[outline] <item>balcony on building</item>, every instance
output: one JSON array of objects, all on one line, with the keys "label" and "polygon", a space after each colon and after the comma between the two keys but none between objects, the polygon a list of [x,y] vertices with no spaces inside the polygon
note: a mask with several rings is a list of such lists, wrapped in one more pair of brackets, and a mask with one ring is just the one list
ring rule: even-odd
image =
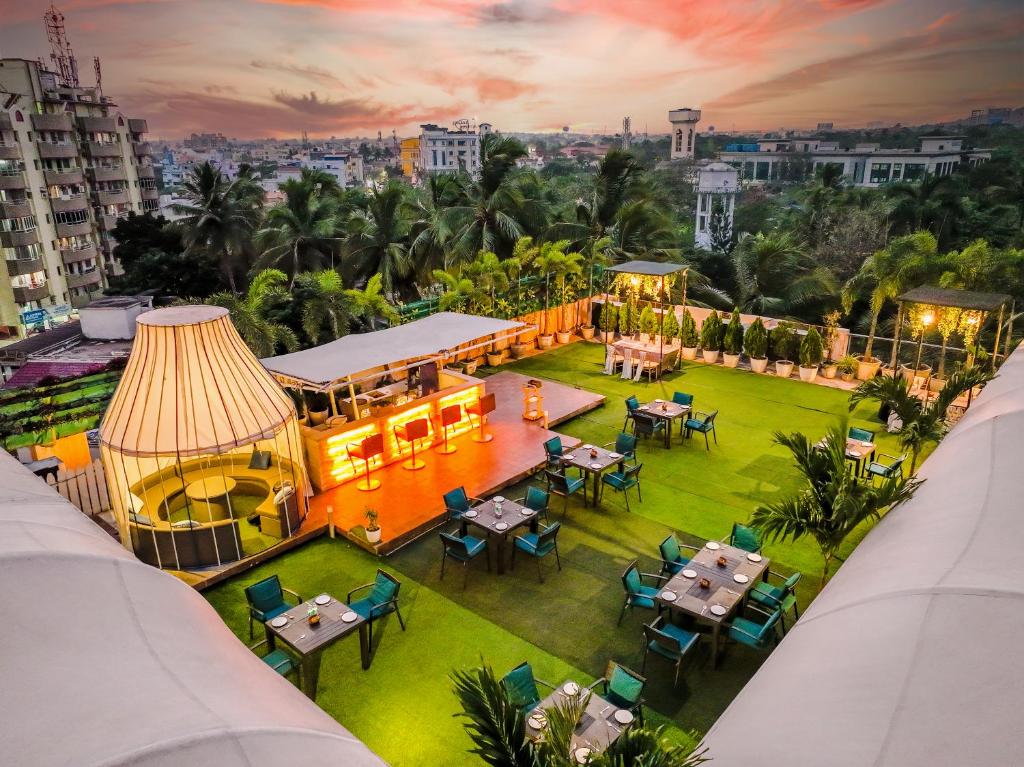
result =
[{"label": "balcony on building", "polygon": [[31,114],[31,122],[33,129],[41,131],[62,131],[69,132],[73,130],[72,118],[70,114],[65,112],[51,114]]},{"label": "balcony on building", "polygon": [[101,271],[94,267],[84,273],[76,274],[69,273],[65,275],[66,282],[69,289],[73,289],[101,284],[102,280],[102,276]]},{"label": "balcony on building", "polygon": [[116,133],[117,127],[115,118],[94,116],[84,116],[77,119],[80,129],[85,132],[90,133]]},{"label": "balcony on building", "polygon": [[60,251],[62,261],[65,265],[69,265],[88,260],[94,260],[97,256],[97,249],[95,243],[90,242],[76,247],[65,248]]},{"label": "balcony on building", "polygon": [[44,266],[41,254],[28,257],[6,258],[6,265],[7,271],[10,276],[16,276],[26,274],[32,274],[43,270]]},{"label": "balcony on building", "polygon": [[34,226],[31,231],[0,231],[0,244],[4,247],[16,247],[36,244],[38,241],[38,232]]},{"label": "balcony on building", "polygon": [[117,214],[107,214],[106,213],[97,215],[97,219],[100,229],[107,232],[112,232],[119,220]]},{"label": "balcony on building", "polygon": [[49,289],[44,281],[41,285],[30,287],[13,287],[14,301],[19,304],[26,304],[43,300],[49,296]]},{"label": "balcony on building", "polygon": [[101,206],[127,204],[129,201],[129,194],[127,188],[117,190],[100,190],[96,192],[96,198]]},{"label": "balcony on building", "polygon": [[51,207],[54,213],[71,211],[87,209],[88,203],[84,194],[79,194],[75,195],[65,195],[60,197],[50,198]]},{"label": "balcony on building", "polygon": [[73,142],[69,141],[61,143],[45,142],[36,143],[38,155],[43,159],[67,159],[77,157],[79,152],[77,145]]},{"label": "balcony on building", "polygon": [[147,119],[128,119],[128,125],[130,132],[134,134],[139,133],[147,133],[149,132]]},{"label": "balcony on building", "polygon": [[68,168],[70,169],[52,170],[44,170],[43,173],[45,182],[47,186],[60,186],[65,185],[80,184],[84,182],[84,173],[82,168]]},{"label": "balcony on building", "polygon": [[154,187],[152,188],[141,188],[140,192],[142,200],[159,200],[159,191]]},{"label": "balcony on building", "polygon": [[12,123],[10,117],[10,115],[4,112],[0,112],[0,131],[8,130],[12,130]]},{"label": "balcony on building", "polygon": [[137,169],[137,174],[140,179],[147,178],[155,178],[155,168],[150,164],[140,164]]},{"label": "balcony on building", "polygon": [[93,226],[92,222],[87,220],[83,222],[70,224],[66,223],[56,223],[55,226],[58,237],[64,237],[81,236],[91,234],[93,230]]},{"label": "balcony on building", "polygon": [[0,137],[0,159],[21,159],[21,151],[19,145],[13,142],[4,142]]},{"label": "balcony on building", "polygon": [[0,170],[0,189],[7,190],[26,189],[27,187],[24,171],[19,169],[17,170]]},{"label": "balcony on building", "polygon": [[86,146],[89,154],[93,157],[121,157],[121,145],[116,142],[107,142],[87,141]]},{"label": "balcony on building", "polygon": [[94,181],[98,182],[103,181],[127,180],[127,174],[124,167],[93,167],[89,169]]},{"label": "balcony on building", "polygon": [[136,156],[150,156],[153,154],[152,145],[148,142],[138,142],[133,144],[133,148]]},{"label": "balcony on building", "polygon": [[17,200],[0,200],[0,219],[17,218],[32,215],[32,211],[31,202],[26,198]]}]

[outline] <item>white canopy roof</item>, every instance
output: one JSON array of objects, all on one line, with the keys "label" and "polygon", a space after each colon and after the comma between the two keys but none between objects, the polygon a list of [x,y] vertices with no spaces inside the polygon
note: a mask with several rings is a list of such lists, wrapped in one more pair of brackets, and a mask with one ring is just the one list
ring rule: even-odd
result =
[{"label": "white canopy roof", "polygon": [[410,323],[364,334],[352,334],[314,348],[262,360],[266,368],[275,374],[316,387],[324,387],[356,376],[360,373],[391,364],[397,364],[420,358],[441,356],[442,352],[494,335],[514,331],[528,327],[525,323],[451,312],[440,312]]},{"label": "white canopy roof", "polygon": [[887,515],[868,535],[710,731],[706,739],[716,767],[905,767],[970,764],[976,767],[999,767],[1020,763],[1024,749],[1020,717],[1024,701],[1024,501],[1020,476],[1024,451],[1024,350],[1018,350],[922,467],[925,482],[911,501]]},{"label": "white canopy roof", "polygon": [[201,595],[174,577],[137,560],[86,517],[8,455],[0,453],[0,612],[4,617],[2,660],[0,664],[0,719],[3,723],[3,763],[13,765],[133,765],[156,767],[215,765],[222,767],[294,767],[298,765],[380,766],[385,763],[249,650],[229,630]]}]

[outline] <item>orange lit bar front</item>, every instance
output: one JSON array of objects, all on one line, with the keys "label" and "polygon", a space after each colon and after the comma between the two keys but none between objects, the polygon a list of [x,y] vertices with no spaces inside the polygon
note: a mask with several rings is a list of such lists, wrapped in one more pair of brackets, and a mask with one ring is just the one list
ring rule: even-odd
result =
[{"label": "orange lit bar front", "polygon": [[439,391],[398,404],[371,408],[370,414],[353,421],[336,425],[300,426],[310,479],[318,491],[324,491],[360,476],[364,467],[354,465],[349,458],[347,446],[375,434],[383,435],[384,453],[370,461],[371,472],[385,465],[408,458],[412,452],[410,444],[395,438],[395,427],[425,417],[429,424],[429,436],[417,443],[417,457],[427,461],[445,460],[446,456],[429,448],[443,443],[440,410],[453,405],[460,405],[461,419],[447,428],[449,441],[472,430],[473,426],[465,408],[478,402],[485,393],[484,381],[450,370],[442,370],[439,375]]}]

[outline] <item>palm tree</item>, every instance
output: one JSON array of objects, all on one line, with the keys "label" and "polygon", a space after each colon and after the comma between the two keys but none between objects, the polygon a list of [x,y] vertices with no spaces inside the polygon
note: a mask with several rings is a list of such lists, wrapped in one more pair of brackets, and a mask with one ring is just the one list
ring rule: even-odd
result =
[{"label": "palm tree", "polygon": [[[461,703],[464,726],[475,744],[470,751],[491,767],[567,767],[572,764],[571,745],[572,736],[585,709],[587,697],[567,701],[547,710],[548,726],[545,739],[535,741],[527,737],[525,716],[512,700],[490,666],[484,665],[478,668],[453,673],[452,677],[456,695]],[[652,730],[645,727],[633,726],[624,732],[602,753],[592,755],[588,763],[594,767],[695,767],[707,761],[706,749],[689,748],[670,742],[664,738],[661,729]]]},{"label": "palm tree", "polygon": [[732,255],[735,289],[732,304],[745,312],[765,315],[790,313],[803,305],[837,294],[835,279],[825,267],[812,267],[802,245],[787,231],[742,237]]},{"label": "palm tree", "polygon": [[666,260],[678,259],[680,253],[674,225],[671,217],[662,207],[651,200],[642,198],[626,202],[619,210],[609,234],[611,241],[607,251],[615,260],[621,262],[635,259]]},{"label": "palm tree", "polygon": [[995,201],[1007,204],[1015,208],[1017,215],[1017,229],[1024,229],[1024,165],[1019,162],[1012,166],[1003,183],[991,186],[985,192]]},{"label": "palm tree", "polygon": [[381,276],[384,291],[389,294],[397,293],[408,299],[417,298],[415,287],[410,278],[413,273],[409,249],[406,243],[409,227],[405,214],[405,186],[395,181],[390,181],[381,188],[372,190],[365,210],[356,210],[348,221],[345,249],[348,262],[345,267],[354,273],[357,281],[365,281],[378,272]]},{"label": "palm tree", "polygon": [[811,536],[819,546],[823,558],[822,587],[828,578],[833,560],[846,537],[865,521],[878,519],[884,511],[909,499],[920,484],[919,480],[898,476],[884,480],[880,485],[860,481],[849,470],[845,454],[846,448],[847,423],[831,427],[822,444],[813,444],[804,434],[775,432],[774,441],[789,450],[802,477],[804,487],[792,495],[770,504],[760,506],[752,513],[751,524],[770,540],[796,540],[805,536]]},{"label": "palm tree", "polygon": [[865,381],[851,394],[850,403],[851,412],[863,400],[870,399],[889,406],[903,423],[898,436],[902,447],[911,453],[911,475],[915,472],[920,454],[926,444],[939,442],[947,430],[946,414],[951,404],[959,397],[975,387],[983,385],[993,378],[993,373],[976,367],[964,367],[952,374],[934,398],[924,401],[910,392],[910,382],[902,376],[879,376]]},{"label": "palm tree", "polygon": [[333,266],[335,251],[340,240],[337,236],[340,225],[337,199],[333,196],[319,192],[315,178],[311,176],[305,179],[289,180],[280,186],[286,197],[284,203],[268,209],[262,228],[256,233],[256,242],[263,252],[257,264],[265,266],[287,263],[293,283],[301,271],[322,269],[329,264]]},{"label": "palm tree", "polygon": [[399,313],[384,295],[382,275],[376,273],[368,281],[363,289],[349,289],[345,291],[352,301],[352,316],[354,320],[361,321],[366,325],[370,325],[374,319],[384,319],[391,325],[398,323],[400,319]]},{"label": "palm tree", "polygon": [[893,184],[887,188],[886,194],[897,202],[892,216],[897,224],[903,223],[906,231],[929,230],[937,237],[941,236],[948,222],[963,211],[953,178],[949,176],[938,176],[929,174],[919,182],[913,183],[906,182]]},{"label": "palm tree", "polygon": [[445,288],[438,301],[438,310],[443,311],[453,311],[474,312],[487,298],[486,293],[477,286],[469,279],[456,272],[440,270],[435,270],[433,274],[434,280]]},{"label": "palm tree", "polygon": [[488,299],[488,305],[485,309],[485,313],[492,313],[495,305],[498,293],[502,293],[508,290],[510,285],[508,269],[495,253],[482,251],[478,254],[476,259],[463,267],[462,274],[473,282],[477,289],[485,293]]},{"label": "palm tree", "polygon": [[627,203],[646,196],[646,189],[643,184],[643,167],[631,153],[620,150],[612,150],[601,160],[588,197],[577,201],[574,222],[554,224],[549,235],[552,239],[569,239],[572,245],[582,250],[587,249],[594,242],[604,237],[614,225],[621,209]]},{"label": "palm tree", "polygon": [[448,246],[454,234],[447,208],[460,200],[461,188],[455,177],[447,174],[434,174],[428,178],[426,186],[408,206],[408,214],[411,220],[409,238],[409,251],[414,261],[415,271],[421,278],[432,273],[433,269],[448,269],[453,265]]},{"label": "palm tree", "polygon": [[205,299],[204,303],[227,308],[240,335],[256,356],[261,358],[272,356],[282,347],[287,351],[293,351],[298,348],[298,340],[291,329],[270,319],[269,314],[275,304],[287,299],[288,294],[285,288],[288,278],[283,272],[273,269],[265,269],[254,276],[245,294],[239,295],[232,291],[218,292]]},{"label": "palm tree", "polygon": [[545,332],[547,328],[547,314],[549,307],[549,298],[548,281],[553,278],[556,282],[560,303],[561,322],[559,328],[560,332],[565,326],[565,316],[567,297],[567,281],[569,277],[582,275],[581,263],[584,257],[578,252],[564,252],[569,245],[568,239],[555,242],[548,242],[540,246],[540,250],[535,260],[536,269],[545,277],[545,312],[544,316]]},{"label": "palm tree", "polygon": [[340,275],[333,268],[315,272],[304,272],[295,279],[293,293],[301,306],[300,313],[302,328],[312,345],[318,344],[326,326],[330,337],[326,340],[334,340],[346,334],[354,313],[352,298],[344,288]]},{"label": "palm tree", "polygon": [[187,202],[173,205],[172,210],[181,218],[175,223],[182,231],[187,252],[202,252],[216,257],[227,282],[233,292],[238,292],[238,278],[246,269],[245,258],[251,236],[258,220],[262,201],[262,190],[256,191],[255,184],[249,175],[232,182],[207,161],[193,168],[182,184],[183,196]]}]

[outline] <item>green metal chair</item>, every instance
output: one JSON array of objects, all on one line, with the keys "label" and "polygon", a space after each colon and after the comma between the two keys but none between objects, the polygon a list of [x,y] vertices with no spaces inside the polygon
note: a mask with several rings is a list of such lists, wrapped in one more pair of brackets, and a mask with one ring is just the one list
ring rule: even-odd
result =
[{"label": "green metal chair", "polygon": [[645,677],[613,661],[609,661],[604,676],[596,680],[586,689],[593,690],[599,686],[602,688],[602,697],[617,708],[626,709],[632,712],[642,727],[644,723],[643,710],[643,693],[646,683]]},{"label": "green metal chair", "polygon": [[698,551],[697,547],[680,544],[675,534],[671,534],[658,545],[662,564],[661,575],[671,577],[681,572],[690,561],[690,558],[683,555],[682,548]]},{"label": "green metal chair", "polygon": [[873,431],[857,427],[850,427],[848,430],[848,438],[854,440],[863,442],[865,441],[870,442],[874,442],[875,434]]},{"label": "green metal chair", "polygon": [[514,501],[536,512],[538,519],[542,518],[547,524],[548,518],[549,494],[545,489],[532,485],[527,487],[525,496]]},{"label": "green metal chair", "polygon": [[513,704],[517,706],[522,714],[527,714],[538,706],[541,700],[538,688],[539,684],[554,690],[555,686],[535,677],[532,668],[528,662],[524,662],[510,671],[501,679],[500,683],[505,690]]},{"label": "green metal chair", "polygon": [[775,628],[781,618],[781,610],[767,612],[753,605],[748,605],[748,609],[766,617],[762,623],[743,617],[736,617],[729,627],[728,638],[752,648],[761,650],[768,649],[778,643],[778,633]]},{"label": "green metal chair", "polygon": [[637,438],[641,438],[657,437],[663,434],[665,430],[667,422],[663,419],[655,417],[647,413],[638,410],[629,415],[633,422],[633,436]]},{"label": "green metal chair", "polygon": [[635,464],[620,471],[607,472],[601,476],[601,496],[605,485],[612,487],[616,492],[623,492],[626,503],[627,511],[630,511],[628,491],[635,487],[638,493],[638,500],[642,503],[642,495],[640,489],[639,474],[644,464]]},{"label": "green metal chair", "polygon": [[688,417],[684,424],[684,438],[690,438],[694,432],[703,433],[706,444],[706,450],[710,450],[708,438],[709,432],[713,437],[717,446],[717,435],[715,423],[718,413],[717,409],[709,413],[705,413],[697,410],[694,415],[699,417]]},{"label": "green metal chair", "polygon": [[693,407],[694,399],[694,395],[687,393],[677,391],[673,393],[672,402],[678,405]]},{"label": "green metal chair", "polygon": [[[782,585],[773,585],[767,581],[759,581],[750,591],[748,597],[750,601],[770,611],[780,610],[780,622],[783,634],[787,631],[785,617],[788,612],[793,611],[794,615],[794,622],[799,619],[799,610],[795,593],[795,589],[801,578],[801,572],[796,572],[784,579]],[[783,579],[780,574],[770,571],[768,576]]]},{"label": "green metal chair", "polygon": [[622,430],[625,431],[632,415],[639,407],[639,401],[635,395],[631,395],[625,399],[626,413]]},{"label": "green metal chair", "polygon": [[879,461],[870,461],[866,467],[865,472],[873,481],[875,477],[880,477],[884,479],[889,479],[898,476],[903,477],[903,465],[907,457],[906,453],[897,457],[889,454],[879,453],[880,456],[891,459],[891,462],[887,464]]},{"label": "green metal chair", "polygon": [[443,499],[445,507],[451,521],[460,521],[465,513],[470,510],[473,506],[482,502],[482,499],[468,496],[463,486],[459,486],[443,494]]},{"label": "green metal chair", "polygon": [[[627,567],[621,577],[625,592],[625,599],[616,625],[620,625],[626,610],[634,607],[661,610],[655,598],[659,595],[661,581],[668,580],[659,574],[642,573],[639,569],[637,560],[633,560]],[[643,581],[644,577],[653,579],[658,583],[659,587],[646,585]]]},{"label": "green metal chair", "polygon": [[[350,591],[347,596],[346,601],[350,608],[368,622],[369,642],[372,648],[373,626],[376,620],[394,612],[398,618],[402,631],[405,631],[404,621],[399,610],[398,599],[401,583],[393,576],[379,568],[374,582],[360,586]],[[359,592],[367,589],[372,589],[368,595],[353,602],[353,596]]]},{"label": "green metal chair", "polygon": [[514,541],[511,565],[514,568],[517,551],[522,551],[526,554],[536,559],[539,579],[542,584],[544,580],[541,564],[542,559],[553,552],[555,554],[558,570],[561,571],[560,558],[557,543],[557,536],[561,526],[560,522],[555,522],[538,533],[532,532],[517,536]]},{"label": "green metal chair", "polygon": [[546,469],[545,474],[548,483],[547,487],[548,493],[563,497],[564,501],[563,506],[563,517],[565,516],[569,497],[582,489],[585,505],[587,501],[586,478],[582,477],[576,478],[570,478],[566,476],[564,472],[558,472]]},{"label": "green metal chair", "polygon": [[[254,620],[263,623],[285,612],[292,607],[300,604],[303,600],[297,592],[282,587],[279,577],[275,574],[246,587],[244,591],[249,608],[249,639],[253,639],[253,630]],[[295,601],[293,605],[285,600],[285,594],[292,596]]]},{"label": "green metal chair", "polygon": [[617,436],[614,442],[603,445],[604,448],[612,448],[614,452],[619,453],[623,458],[623,462],[628,461],[636,462],[636,454],[637,440],[636,436],[621,432]]},{"label": "green metal chair", "polygon": [[279,674],[286,677],[294,673],[296,685],[301,684],[301,666],[297,659],[283,649],[276,649],[266,654],[260,654],[259,649],[268,645],[268,640],[264,639],[250,646],[251,650],[259,656],[263,662]]},{"label": "green metal chair", "polygon": [[464,569],[464,578],[463,589],[465,589],[468,577],[468,564],[481,554],[485,555],[488,572],[491,571],[490,551],[485,540],[468,535],[459,536],[441,531],[440,536],[443,546],[443,551],[441,571],[441,580],[444,576],[446,561],[450,558],[462,564]]},{"label": "green metal chair", "polygon": [[545,469],[559,471],[562,469],[562,459],[565,449],[559,436],[551,438],[543,443],[546,457]]},{"label": "green metal chair", "polygon": [[750,527],[735,522],[727,543],[750,553],[760,553],[762,546],[756,530]]},{"label": "green metal chair", "polygon": [[658,616],[652,623],[644,626],[645,647],[641,672],[646,674],[646,665],[648,654],[652,652],[674,663],[675,667],[674,688],[678,685],[679,677],[685,655],[698,643],[700,635],[682,628],[671,623],[666,623],[662,616]]}]

